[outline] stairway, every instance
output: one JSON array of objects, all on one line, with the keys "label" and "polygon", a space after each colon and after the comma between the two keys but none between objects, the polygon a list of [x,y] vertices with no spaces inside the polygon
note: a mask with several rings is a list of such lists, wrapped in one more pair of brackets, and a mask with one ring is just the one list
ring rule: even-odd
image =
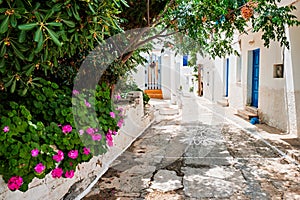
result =
[{"label": "stairway", "polygon": [[160,89],[156,89],[154,90],[145,90],[145,92],[150,98],[159,99],[163,99],[163,97],[162,90]]},{"label": "stairway", "polygon": [[217,101],[217,104],[221,105],[223,107],[228,107],[229,106],[228,97],[223,97],[223,99]]},{"label": "stairway", "polygon": [[243,118],[243,119],[250,120],[254,117],[258,117],[258,112],[257,108],[250,106],[246,106],[245,109],[238,110],[237,115]]}]

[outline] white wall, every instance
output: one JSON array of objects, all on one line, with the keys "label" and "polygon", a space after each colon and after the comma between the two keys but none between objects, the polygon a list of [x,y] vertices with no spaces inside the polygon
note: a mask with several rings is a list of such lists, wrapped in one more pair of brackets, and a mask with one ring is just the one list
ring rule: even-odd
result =
[{"label": "white wall", "polygon": [[260,116],[260,120],[272,126],[276,127],[285,131],[287,130],[287,117],[285,91],[285,78],[273,78],[273,64],[282,64],[283,62],[282,49],[277,42],[270,42],[270,48],[265,48],[261,39],[261,33],[249,33],[249,35],[242,35],[240,38],[242,43],[241,47],[242,51],[243,75],[242,79],[243,95],[243,101],[244,105],[251,103],[252,69],[252,50],[260,49],[259,94],[258,108]]},{"label": "white wall", "polygon": [[132,77],[133,77],[134,80],[140,89],[144,90],[145,88],[145,66],[140,65],[137,68],[136,67],[137,71],[133,73]]},{"label": "white wall", "polygon": [[[292,27],[287,29],[288,36],[290,40],[291,45],[290,46],[290,50],[285,49],[285,75],[288,77],[286,81],[286,87],[287,107],[288,113],[289,115],[288,122],[289,133],[297,135],[300,137],[300,66],[300,58],[299,54],[300,50],[300,40],[299,36],[300,32],[300,27]],[[294,13],[300,20],[300,4],[299,2],[295,4],[297,9]]]}]

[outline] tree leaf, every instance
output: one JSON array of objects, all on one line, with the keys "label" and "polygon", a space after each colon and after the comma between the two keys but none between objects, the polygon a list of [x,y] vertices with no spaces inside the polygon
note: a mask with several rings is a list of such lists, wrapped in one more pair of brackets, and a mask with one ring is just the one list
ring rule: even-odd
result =
[{"label": "tree leaf", "polygon": [[25,57],[21,51],[19,51],[19,49],[12,43],[11,42],[12,49],[13,47],[14,52],[20,59],[25,60]]},{"label": "tree leaf", "polygon": [[15,28],[17,26],[17,22],[16,17],[15,15],[11,15],[10,22],[11,26]]},{"label": "tree leaf", "polygon": [[3,57],[5,55],[6,51],[6,46],[3,42],[0,50],[0,57]]},{"label": "tree leaf", "polygon": [[61,25],[62,27],[62,23],[56,22],[50,22],[45,25],[60,27]]},{"label": "tree leaf", "polygon": [[35,42],[39,42],[40,39],[42,35],[42,31],[40,27],[39,26],[34,35],[34,40]]},{"label": "tree leaf", "polygon": [[13,93],[14,93],[14,92],[16,88],[16,80],[14,80],[11,87],[10,92]]},{"label": "tree leaf", "polygon": [[50,29],[46,27],[45,27],[49,34],[52,40],[57,46],[61,47],[62,45],[60,41],[59,41],[55,32],[54,32]]},{"label": "tree leaf", "polygon": [[22,30],[20,33],[18,40],[21,44],[22,43],[25,41],[26,37],[26,31]]},{"label": "tree leaf", "polygon": [[18,26],[19,29],[22,30],[26,31],[27,30],[31,30],[39,24],[36,23],[30,23],[26,24],[23,24]]},{"label": "tree leaf", "polygon": [[75,23],[71,21],[67,20],[63,20],[65,19],[61,20],[69,27],[73,28],[74,26],[75,28]]},{"label": "tree leaf", "polygon": [[6,17],[2,22],[0,26],[0,33],[4,33],[7,32],[8,28],[8,24],[9,16],[6,16]]}]

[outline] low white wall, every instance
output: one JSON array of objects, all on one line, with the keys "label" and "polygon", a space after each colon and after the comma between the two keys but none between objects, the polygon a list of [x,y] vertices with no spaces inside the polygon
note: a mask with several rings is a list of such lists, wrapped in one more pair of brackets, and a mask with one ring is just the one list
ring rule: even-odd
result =
[{"label": "low white wall", "polygon": [[71,187],[72,192],[68,198],[69,199],[73,199],[86,188],[96,177],[105,173],[108,168],[110,163],[118,157],[121,153],[127,149],[130,145],[144,130],[153,120],[153,114],[144,115],[144,109],[142,96],[142,92],[132,92],[139,97],[135,99],[133,103],[125,106],[124,107],[126,113],[126,117],[124,121],[124,125],[120,130],[119,134],[114,139],[114,146],[110,148],[108,152],[100,156],[92,158],[89,162],[80,164],[77,169],[73,178],[69,179],[62,178],[60,179],[53,179],[49,173],[44,179],[39,179],[35,178],[29,186],[29,190],[23,193],[19,191],[12,192],[8,190],[7,186],[1,178],[0,181],[0,199],[15,200],[44,200],[48,199],[55,200],[62,199],[67,194]]}]

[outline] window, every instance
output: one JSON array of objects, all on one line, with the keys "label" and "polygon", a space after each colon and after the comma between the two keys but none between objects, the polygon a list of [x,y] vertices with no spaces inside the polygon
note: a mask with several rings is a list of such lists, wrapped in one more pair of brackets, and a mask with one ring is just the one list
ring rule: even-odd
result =
[{"label": "window", "polygon": [[242,59],[241,55],[237,57],[236,66],[236,82],[239,83],[241,82],[242,70]]},{"label": "window", "polygon": [[183,55],[183,66],[188,66],[188,55]]},{"label": "window", "polygon": [[284,76],[284,68],[283,64],[274,64],[273,67],[273,78],[283,78]]}]

